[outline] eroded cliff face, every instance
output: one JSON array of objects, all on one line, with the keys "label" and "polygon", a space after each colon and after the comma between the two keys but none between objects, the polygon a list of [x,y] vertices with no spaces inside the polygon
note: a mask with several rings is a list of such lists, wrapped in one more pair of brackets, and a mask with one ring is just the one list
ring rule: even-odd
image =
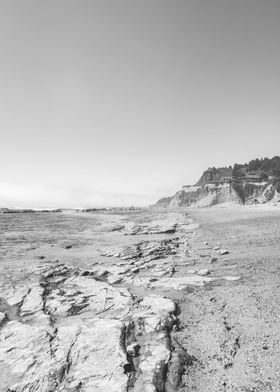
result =
[{"label": "eroded cliff face", "polygon": [[238,204],[251,204],[276,203],[280,202],[280,156],[276,156],[270,159],[268,158],[255,159],[243,164],[236,163],[232,166],[224,167],[210,167],[204,171],[196,184],[191,186],[187,185],[185,186],[173,196],[169,197],[164,197],[157,202],[157,206],[172,207],[192,206],[205,207],[223,203]]},{"label": "eroded cliff face", "polygon": [[[280,202],[280,195],[277,189],[277,187],[268,181],[258,182],[234,181],[230,183],[223,183],[199,185],[187,187],[183,187],[183,189],[179,191],[171,198],[166,198],[166,202],[165,206],[174,207],[192,206],[199,207],[207,207],[222,203],[241,204],[254,204],[272,202]],[[159,205],[163,205],[162,201]]]},{"label": "eroded cliff face", "polygon": [[231,167],[229,168],[225,167],[219,168],[214,168],[208,168],[202,175],[196,185],[200,186],[204,186],[210,182],[218,182],[224,178],[227,177],[231,177],[232,175],[232,171]]}]

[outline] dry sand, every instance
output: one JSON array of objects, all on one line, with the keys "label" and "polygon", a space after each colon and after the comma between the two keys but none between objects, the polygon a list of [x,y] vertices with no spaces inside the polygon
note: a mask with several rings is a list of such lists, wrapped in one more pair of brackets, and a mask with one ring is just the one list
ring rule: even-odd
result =
[{"label": "dry sand", "polygon": [[187,391],[247,391],[280,391],[280,365],[278,359],[280,355],[280,318],[279,314],[280,302],[280,261],[279,257],[280,219],[280,210],[272,206],[245,206],[243,207],[215,208],[192,211],[195,219],[201,223],[193,244],[194,248],[198,249],[203,241],[207,241],[211,247],[221,244],[223,248],[229,249],[230,253],[210,266],[214,275],[241,275],[241,281],[219,284],[213,283],[189,294],[180,305],[182,312],[180,316],[183,327],[180,336],[180,341],[197,360],[189,369],[186,379]]}]

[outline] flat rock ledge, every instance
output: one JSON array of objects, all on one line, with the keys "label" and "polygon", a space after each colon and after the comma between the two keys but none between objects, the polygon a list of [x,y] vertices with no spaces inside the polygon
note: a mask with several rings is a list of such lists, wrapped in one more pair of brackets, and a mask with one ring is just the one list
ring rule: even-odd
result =
[{"label": "flat rock ledge", "polygon": [[[28,284],[4,285],[1,289],[0,312],[0,366],[1,382],[0,391],[19,392],[35,391],[42,392],[109,392],[131,391],[164,392],[166,385],[173,385],[173,379],[168,380],[168,374],[174,375],[174,354],[172,359],[171,331],[177,326],[176,305],[172,300],[161,296],[152,295],[141,298],[134,298],[126,288],[113,287],[106,282],[89,275],[84,277],[79,269],[71,268],[61,263],[46,263],[31,274]],[[168,367],[172,363],[173,368]]]}]

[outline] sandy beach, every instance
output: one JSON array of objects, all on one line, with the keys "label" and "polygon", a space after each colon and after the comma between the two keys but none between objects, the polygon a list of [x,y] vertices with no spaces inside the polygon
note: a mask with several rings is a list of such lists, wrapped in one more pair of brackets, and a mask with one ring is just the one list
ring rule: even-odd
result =
[{"label": "sandy beach", "polygon": [[278,391],[280,387],[279,346],[279,261],[280,209],[273,206],[229,206],[205,209],[148,209],[118,212],[1,214],[1,280],[0,391],[136,391],[153,391],[157,392],[186,391],[212,392],[223,391]]}]

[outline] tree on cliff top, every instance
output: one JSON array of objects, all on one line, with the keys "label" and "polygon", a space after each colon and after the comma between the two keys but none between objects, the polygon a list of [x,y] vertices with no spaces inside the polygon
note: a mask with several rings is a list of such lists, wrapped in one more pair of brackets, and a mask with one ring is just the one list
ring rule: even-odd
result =
[{"label": "tree on cliff top", "polygon": [[244,174],[241,169],[243,168],[243,165],[237,164],[235,164],[232,171],[232,177],[236,179],[239,178],[244,177]]}]

